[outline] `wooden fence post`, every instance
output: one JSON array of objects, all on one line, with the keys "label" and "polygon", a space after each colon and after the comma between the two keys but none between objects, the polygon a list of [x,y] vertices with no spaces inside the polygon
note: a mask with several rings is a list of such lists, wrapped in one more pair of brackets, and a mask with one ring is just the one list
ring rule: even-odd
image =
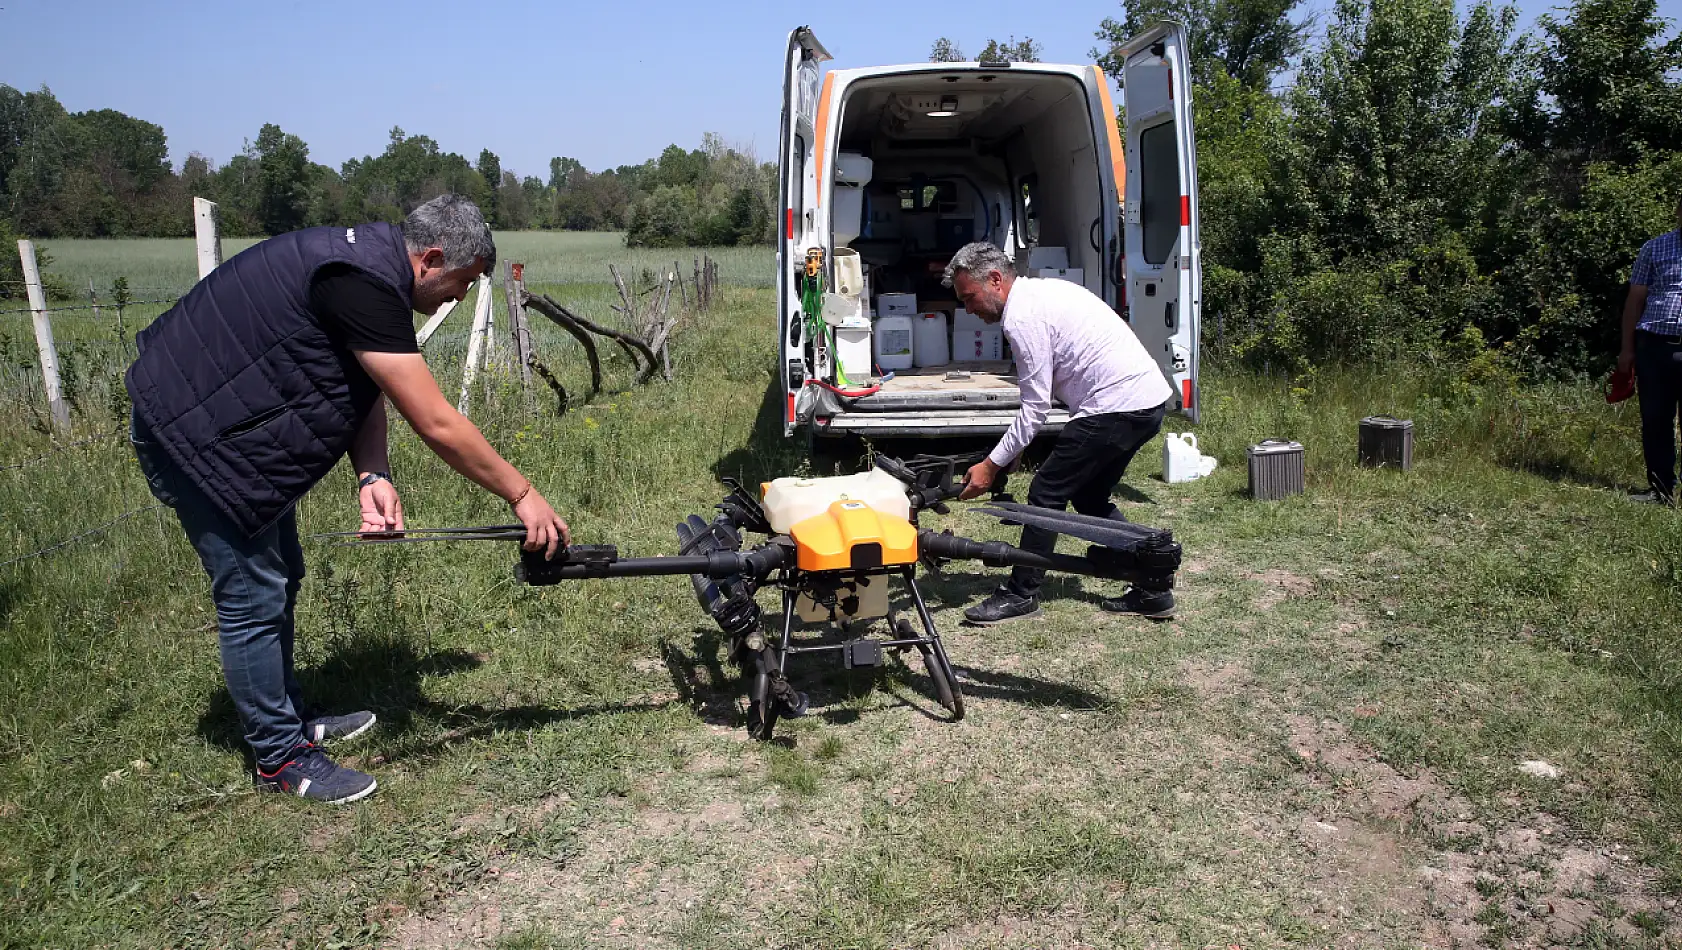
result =
[{"label": "wooden fence post", "polygon": [[58,359],[33,243],[29,240],[18,240],[18,248],[23,270],[49,409],[55,426],[62,431],[68,431],[70,424],[68,408],[60,387]]},{"label": "wooden fence post", "polygon": [[194,197],[193,202],[199,278],[201,280],[222,262],[218,207],[216,203],[202,198]]},{"label": "wooden fence post", "polygon": [[458,409],[463,415],[467,414],[471,386],[476,376],[481,358],[482,347],[488,332],[491,314],[491,291],[488,277],[482,277],[478,280],[475,314],[469,339],[461,391],[458,401]]},{"label": "wooden fence post", "polygon": [[522,385],[529,390],[531,373],[529,362],[530,350],[530,336],[521,302],[523,267],[521,263],[505,260],[504,275],[505,297],[509,315],[509,328],[513,344],[515,358],[518,364]]}]

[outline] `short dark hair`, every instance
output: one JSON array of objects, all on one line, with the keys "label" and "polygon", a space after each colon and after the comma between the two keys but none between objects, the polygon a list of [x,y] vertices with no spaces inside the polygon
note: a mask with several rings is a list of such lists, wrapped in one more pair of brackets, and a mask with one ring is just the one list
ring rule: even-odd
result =
[{"label": "short dark hair", "polygon": [[415,208],[404,221],[402,230],[406,246],[411,253],[420,253],[435,246],[444,252],[446,268],[453,270],[471,265],[477,260],[483,260],[484,273],[490,274],[497,257],[492,233],[480,210],[471,200],[457,194],[445,193]]}]

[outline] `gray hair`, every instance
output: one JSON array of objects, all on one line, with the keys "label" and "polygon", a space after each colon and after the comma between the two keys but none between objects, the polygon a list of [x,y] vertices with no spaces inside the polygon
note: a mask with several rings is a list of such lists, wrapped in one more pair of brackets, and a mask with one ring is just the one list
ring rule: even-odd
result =
[{"label": "gray hair", "polygon": [[949,287],[953,286],[956,273],[962,272],[974,277],[981,277],[995,269],[1008,278],[1015,275],[1014,265],[1001,249],[989,242],[975,242],[964,246],[954,254],[944,272],[943,285]]},{"label": "gray hair", "polygon": [[435,247],[443,250],[446,268],[454,270],[472,265],[477,260],[483,261],[484,273],[490,274],[497,255],[491,231],[480,210],[471,200],[456,194],[445,193],[415,208],[404,221],[402,230],[406,246],[411,253],[420,253]]}]

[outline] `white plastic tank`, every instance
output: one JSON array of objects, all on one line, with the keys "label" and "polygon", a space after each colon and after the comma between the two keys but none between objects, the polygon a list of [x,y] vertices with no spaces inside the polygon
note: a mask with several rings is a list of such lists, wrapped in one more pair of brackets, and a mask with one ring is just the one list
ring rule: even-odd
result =
[{"label": "white plastic tank", "polygon": [[1195,433],[1165,433],[1163,452],[1163,480],[1169,483],[1183,483],[1211,475],[1217,466],[1215,457],[1202,455],[1198,448]]},{"label": "white plastic tank", "polygon": [[950,361],[950,338],[947,316],[943,311],[920,313],[915,319],[912,351],[915,365],[919,367],[933,367],[947,365]]},{"label": "white plastic tank", "polygon": [[841,371],[852,383],[859,383],[872,376],[872,326],[869,319],[861,315],[838,323],[834,329],[836,360]]},{"label": "white plastic tank", "polygon": [[902,314],[890,314],[877,317],[873,329],[873,345],[876,364],[883,370],[903,370],[913,368],[915,316]]},{"label": "white plastic tank", "polygon": [[843,500],[861,501],[878,513],[909,520],[910,508],[905,485],[887,473],[874,468],[869,471],[852,475],[821,478],[784,477],[771,481],[765,492],[764,505],[772,530],[783,534],[803,520],[826,512],[832,503]]},{"label": "white plastic tank", "polygon": [[835,275],[834,292],[844,297],[856,299],[862,298],[864,291],[864,279],[862,262],[858,251],[844,247],[837,247],[832,254]]}]

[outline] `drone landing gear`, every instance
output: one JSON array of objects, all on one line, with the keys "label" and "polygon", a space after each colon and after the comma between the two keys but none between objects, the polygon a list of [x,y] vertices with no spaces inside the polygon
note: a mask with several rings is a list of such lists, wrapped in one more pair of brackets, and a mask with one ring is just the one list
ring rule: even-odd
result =
[{"label": "drone landing gear", "polygon": [[899,653],[914,646],[921,654],[938,702],[950,713],[950,722],[962,720],[964,707],[960,684],[914,578],[914,568],[882,572],[898,574],[905,583],[923,630],[920,634],[911,621],[890,609],[888,620],[889,638],[865,636],[837,642],[799,642],[794,639],[799,591],[794,588],[784,587],[781,643],[773,643],[757,630],[742,639],[739,657],[749,680],[748,734],[756,740],[765,741],[771,739],[777,719],[805,715],[809,704],[807,695],[794,689],[784,672],[789,657],[796,654],[839,651],[844,669],[878,667],[884,663],[884,649]]}]

